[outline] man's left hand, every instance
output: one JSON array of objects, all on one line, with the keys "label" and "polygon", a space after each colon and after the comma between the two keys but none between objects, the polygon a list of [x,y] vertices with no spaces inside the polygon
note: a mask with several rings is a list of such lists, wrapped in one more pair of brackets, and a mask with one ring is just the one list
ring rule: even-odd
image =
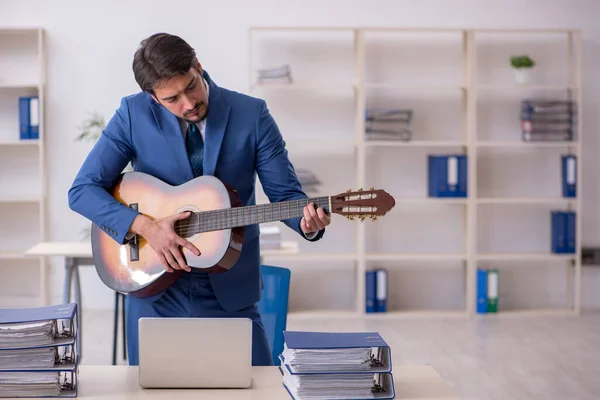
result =
[{"label": "man's left hand", "polygon": [[331,221],[330,215],[327,214],[321,206],[316,210],[312,202],[303,208],[303,213],[304,211],[304,216],[301,221],[300,225],[302,230],[304,234],[307,234],[318,231],[325,228]]}]

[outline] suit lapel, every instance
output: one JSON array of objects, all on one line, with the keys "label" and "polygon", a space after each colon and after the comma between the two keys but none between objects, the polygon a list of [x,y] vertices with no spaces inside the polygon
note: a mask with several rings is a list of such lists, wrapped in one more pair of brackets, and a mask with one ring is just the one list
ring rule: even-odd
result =
[{"label": "suit lapel", "polygon": [[204,175],[214,175],[222,142],[224,137],[229,117],[231,107],[224,101],[220,88],[214,84],[206,72],[203,74],[210,86],[209,101],[209,109],[206,121],[204,167]]},{"label": "suit lapel", "polygon": [[151,108],[158,126],[166,143],[167,146],[172,152],[174,159],[183,175],[182,183],[193,178],[193,173],[189,161],[182,132],[177,117],[165,108],[158,104],[150,97],[152,104]]}]

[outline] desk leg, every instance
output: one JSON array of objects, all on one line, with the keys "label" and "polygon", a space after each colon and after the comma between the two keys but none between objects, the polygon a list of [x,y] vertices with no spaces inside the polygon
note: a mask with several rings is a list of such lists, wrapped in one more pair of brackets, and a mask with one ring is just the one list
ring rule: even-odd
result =
[{"label": "desk leg", "polygon": [[80,319],[79,329],[78,333],[79,339],[77,343],[78,350],[78,354],[81,361],[82,355],[81,347],[82,343],[82,328],[83,324],[82,317],[82,308],[81,289],[79,273],[79,268],[76,262],[73,269],[73,273],[75,280],[74,284],[75,286],[75,299],[79,313]]},{"label": "desk leg", "polygon": [[73,268],[74,266],[73,259],[69,257],[65,257],[65,278],[63,288],[64,292],[63,297],[63,303],[68,303],[70,302],[72,274]]}]

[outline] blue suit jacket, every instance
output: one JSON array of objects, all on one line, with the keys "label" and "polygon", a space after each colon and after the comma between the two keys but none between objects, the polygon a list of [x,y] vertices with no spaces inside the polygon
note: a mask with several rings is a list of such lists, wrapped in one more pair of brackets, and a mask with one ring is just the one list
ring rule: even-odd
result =
[{"label": "blue suit jacket", "polygon": [[[124,98],[80,169],[68,194],[70,208],[89,219],[121,244],[138,212],[116,201],[107,191],[130,160],[135,170],[152,175],[171,185],[179,185],[194,178],[186,151],[184,139],[178,120],[170,111],[155,102],[149,94],[142,92]],[[206,122],[204,168],[204,175],[214,175],[237,190],[244,205],[255,205],[255,181],[257,174],[265,192],[271,202],[306,198],[287,153],[282,135],[263,100],[218,87],[205,71],[204,76],[210,86],[209,109]],[[230,271],[210,277],[217,299],[225,310],[232,311],[252,305],[260,299],[261,285],[259,253],[259,225],[250,225],[245,228],[244,243],[240,259]],[[300,228],[300,217],[282,222],[305,238]],[[318,240],[324,235],[322,229],[312,241]]]}]

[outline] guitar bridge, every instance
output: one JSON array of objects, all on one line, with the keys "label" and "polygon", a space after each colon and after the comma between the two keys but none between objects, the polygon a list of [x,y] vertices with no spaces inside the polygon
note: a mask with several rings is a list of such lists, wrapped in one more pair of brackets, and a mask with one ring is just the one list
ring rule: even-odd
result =
[{"label": "guitar bridge", "polygon": [[[133,238],[129,243],[129,248],[130,250],[129,255],[130,261],[139,261],[139,241],[138,236],[136,233]],[[137,211],[138,211],[138,203],[133,203],[129,205],[129,207]]]}]

